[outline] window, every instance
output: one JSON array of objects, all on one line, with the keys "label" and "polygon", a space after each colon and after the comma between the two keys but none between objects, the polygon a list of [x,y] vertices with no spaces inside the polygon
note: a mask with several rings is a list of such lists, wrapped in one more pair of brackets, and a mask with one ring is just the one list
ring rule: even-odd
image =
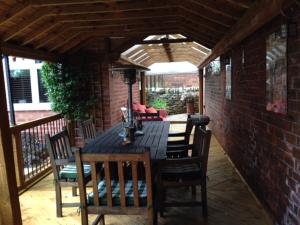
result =
[{"label": "window", "polygon": [[11,75],[12,95],[13,103],[32,103],[31,81],[30,74],[30,70],[12,70],[10,71]]},{"label": "window", "polygon": [[46,89],[42,81],[42,77],[40,76],[42,76],[41,71],[39,68],[37,71],[38,77],[38,81],[39,97],[39,102],[42,103],[49,102]]}]

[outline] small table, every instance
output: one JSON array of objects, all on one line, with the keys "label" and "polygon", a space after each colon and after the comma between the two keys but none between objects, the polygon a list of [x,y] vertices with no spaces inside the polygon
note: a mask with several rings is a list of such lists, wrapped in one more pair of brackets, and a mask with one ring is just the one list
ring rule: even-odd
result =
[{"label": "small table", "polygon": [[122,144],[122,139],[119,135],[123,128],[122,122],[106,131],[91,142],[81,150],[85,153],[136,153],[141,152],[148,148],[150,149],[151,159],[154,160],[164,159],[166,156],[166,151],[167,147],[168,137],[170,122],[166,121],[153,121],[149,122],[143,122],[143,129],[144,135],[136,136],[134,143],[124,146]]}]

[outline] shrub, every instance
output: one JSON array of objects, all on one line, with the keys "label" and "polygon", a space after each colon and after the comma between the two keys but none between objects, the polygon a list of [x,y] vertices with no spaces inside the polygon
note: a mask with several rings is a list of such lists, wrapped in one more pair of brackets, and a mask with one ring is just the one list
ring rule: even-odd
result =
[{"label": "shrub", "polygon": [[159,109],[165,109],[166,111],[167,107],[167,102],[165,100],[159,99],[155,99],[152,105],[154,108]]},{"label": "shrub", "polygon": [[51,107],[53,111],[63,114],[67,119],[71,120],[82,119],[86,118],[91,106],[93,105],[94,101],[89,92],[89,76],[83,71],[88,71],[83,68],[84,66],[80,65],[75,68],[65,63],[45,63],[42,67],[42,80],[47,90],[49,100],[52,102]]}]

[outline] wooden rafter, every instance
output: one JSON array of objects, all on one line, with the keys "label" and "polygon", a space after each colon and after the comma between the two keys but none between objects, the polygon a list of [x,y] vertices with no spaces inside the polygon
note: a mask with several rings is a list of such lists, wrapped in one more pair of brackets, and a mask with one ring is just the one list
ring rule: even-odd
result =
[{"label": "wooden rafter", "polygon": [[[160,9],[176,8],[177,6],[176,1],[172,0],[163,0],[159,1],[154,1],[156,2],[148,1],[138,1],[134,2],[134,4],[131,2],[124,2],[111,4],[107,4],[99,3],[101,4],[94,3],[96,4],[74,5],[68,5],[58,6],[54,9],[58,9],[55,13],[56,16],[61,15],[84,14],[104,13],[115,12],[125,12],[143,10],[147,10],[154,11]],[[40,7],[36,5],[35,8],[40,9],[45,8],[49,10],[49,7]],[[54,7],[50,7],[51,10]]]},{"label": "wooden rafter", "polygon": [[[96,29],[92,31],[90,30],[82,30],[83,35],[90,37],[94,36],[95,37],[108,37],[118,35],[120,34],[120,30],[114,29],[106,30],[100,29]],[[133,36],[139,34],[139,35],[144,34],[150,35],[153,31],[150,26],[150,28],[144,28],[138,29],[134,28],[129,31],[124,31],[123,30],[122,35],[127,36]],[[161,26],[158,28],[154,30],[159,33],[170,32],[176,32],[177,28],[173,26],[167,25],[163,26]],[[69,44],[68,41],[75,38],[85,38],[78,35],[76,35],[76,31],[73,36],[67,41],[63,41],[63,43],[61,43],[57,44],[50,49],[50,51],[52,51]]]},{"label": "wooden rafter", "polygon": [[220,16],[215,14],[216,13],[209,12],[204,9],[201,10],[203,11],[196,10],[194,7],[192,8],[184,1],[180,8],[188,13],[188,14],[192,14],[198,17],[198,19],[202,18],[207,20],[214,24],[217,24],[222,26],[226,28],[230,27],[234,22],[235,24],[235,20],[229,19],[225,17],[220,19]]},{"label": "wooden rafter", "polygon": [[[112,1],[108,0],[31,0],[31,4],[38,6],[52,6],[69,5],[83,4],[96,3],[112,3]],[[120,2],[124,1],[126,0],[117,0]]]},{"label": "wooden rafter", "polygon": [[256,30],[268,22],[273,18],[279,14],[282,9],[287,6],[293,2],[292,0],[277,0],[279,1],[265,0],[267,1],[258,2],[253,5],[241,19],[238,23],[234,25],[231,29],[216,45],[213,49],[211,54],[207,57],[203,63],[201,63],[200,68],[204,67],[208,63],[228,50],[232,46],[241,41]]},{"label": "wooden rafter", "polygon": [[0,17],[0,25],[2,25],[4,23],[9,21],[23,13],[28,9],[31,7],[29,3],[30,2],[22,2],[24,3],[19,3],[17,4],[4,14],[3,13]]},{"label": "wooden rafter", "polygon": [[59,24],[57,23],[55,23],[55,19],[54,18],[50,18],[47,22],[44,23],[44,25],[40,26],[39,29],[35,29],[29,34],[27,34],[25,38],[22,40],[22,44],[21,45],[23,46],[30,43],[35,40],[44,35],[45,33],[50,31],[58,27]]},{"label": "wooden rafter", "polygon": [[253,1],[249,0],[225,0],[228,2],[234,5],[236,5],[243,8],[247,9],[251,7],[253,5]]},{"label": "wooden rafter", "polygon": [[44,36],[37,42],[33,45],[34,47],[34,49],[39,49],[43,47],[48,45],[50,43],[54,43],[60,40],[61,37],[64,37],[71,33],[71,29],[66,26],[62,26],[57,30],[53,31],[52,35],[50,36],[46,35]]},{"label": "wooden rafter", "polygon": [[192,42],[193,40],[188,38],[174,39],[169,39],[163,38],[165,39],[153,40],[144,40],[140,42],[136,43],[137,44],[157,44],[170,43],[168,44],[173,43],[177,43],[188,42]]},{"label": "wooden rafter", "polygon": [[228,28],[210,21],[204,18],[199,18],[197,15],[191,14],[185,11],[181,11],[180,14],[181,18],[187,21],[190,21],[188,22],[192,24],[191,25],[199,27],[199,29],[207,30],[210,33],[225,34],[228,30]]},{"label": "wooden rafter", "polygon": [[34,59],[39,59],[47,61],[57,61],[61,60],[61,56],[51,53],[44,51],[31,49],[31,48],[15,45],[14,44],[2,43],[1,49],[3,54],[16,56],[29,58]]},{"label": "wooden rafter", "polygon": [[43,16],[49,12],[47,9],[42,9],[38,11],[37,11],[28,18],[24,20],[24,21],[20,23],[13,29],[9,30],[8,32],[3,35],[2,39],[3,41],[7,41],[13,38],[18,34],[22,32],[24,30],[38,21],[42,18],[43,18]]},{"label": "wooden rafter", "polygon": [[221,4],[216,1],[195,0],[194,0],[190,0],[186,1],[197,6],[200,6],[208,10],[225,17],[231,18],[235,20],[238,20],[242,15],[242,11],[231,7],[227,4]]}]

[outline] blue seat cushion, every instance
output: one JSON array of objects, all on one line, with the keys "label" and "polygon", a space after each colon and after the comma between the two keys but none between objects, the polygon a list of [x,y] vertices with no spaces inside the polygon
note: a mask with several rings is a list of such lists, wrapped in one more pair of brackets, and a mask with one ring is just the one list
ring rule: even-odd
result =
[{"label": "blue seat cushion", "polygon": [[[133,180],[127,180],[125,183],[125,192],[126,206],[134,206]],[[147,189],[146,182],[139,179],[138,184],[139,202],[139,206],[146,206],[147,204]],[[120,206],[120,187],[119,182],[115,180],[111,180],[112,198],[113,206]],[[103,180],[98,183],[98,188],[100,203],[100,205],[107,205],[107,197],[106,182],[107,181]],[[87,202],[89,205],[93,205],[94,197],[94,193],[92,192],[88,194],[87,198]]]},{"label": "blue seat cushion", "polygon": [[[77,169],[75,164],[69,164],[71,165],[66,165],[59,173],[60,179],[64,179],[74,181],[78,180],[77,179]],[[87,178],[91,176],[91,166],[89,165],[83,165],[84,169],[84,177]]]}]

